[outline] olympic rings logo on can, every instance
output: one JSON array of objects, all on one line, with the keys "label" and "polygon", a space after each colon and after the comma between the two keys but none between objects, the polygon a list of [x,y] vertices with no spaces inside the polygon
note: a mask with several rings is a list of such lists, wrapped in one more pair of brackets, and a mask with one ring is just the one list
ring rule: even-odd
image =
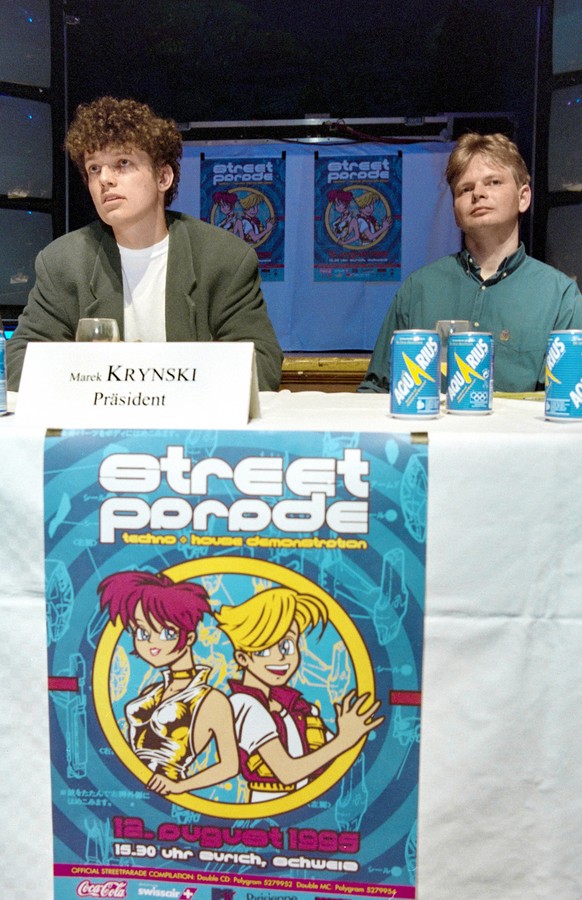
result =
[{"label": "olympic rings logo on can", "polygon": [[447,358],[447,390],[446,397],[447,411],[453,413],[467,413],[480,414],[492,412],[493,378],[493,339],[491,334],[470,331],[453,333],[448,337]]}]

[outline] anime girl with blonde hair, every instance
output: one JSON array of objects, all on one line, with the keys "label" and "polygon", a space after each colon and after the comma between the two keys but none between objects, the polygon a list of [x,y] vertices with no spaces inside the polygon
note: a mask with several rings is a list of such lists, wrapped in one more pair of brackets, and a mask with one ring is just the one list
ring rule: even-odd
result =
[{"label": "anime girl with blonde hair", "polygon": [[371,191],[367,191],[356,197],[355,201],[359,211],[357,218],[357,224],[360,240],[365,243],[376,241],[388,231],[391,225],[391,218],[385,215],[380,223],[375,215],[376,205],[379,198],[375,192]]},{"label": "anime girl with blonde hair", "polygon": [[263,224],[258,215],[259,207],[263,201],[259,194],[252,192],[243,196],[239,196],[239,202],[243,210],[243,216],[241,220],[245,241],[253,243],[257,243],[267,236],[274,226],[275,222],[270,218]]},{"label": "anime girl with blonde hair", "polygon": [[234,658],[242,672],[241,679],[229,681],[241,770],[249,786],[251,803],[282,797],[300,788],[345,751],[349,750],[383,721],[383,717],[373,718],[380,705],[379,700],[368,706],[370,695],[356,696],[353,690],[335,705],[337,730],[335,734],[328,730],[317,707],[308,702],[299,691],[288,685],[300,666],[299,637],[320,624],[323,632],[328,620],[328,611],[324,602],[316,597],[283,587],[264,590],[237,606],[223,606],[215,616],[219,626],[234,647]]}]

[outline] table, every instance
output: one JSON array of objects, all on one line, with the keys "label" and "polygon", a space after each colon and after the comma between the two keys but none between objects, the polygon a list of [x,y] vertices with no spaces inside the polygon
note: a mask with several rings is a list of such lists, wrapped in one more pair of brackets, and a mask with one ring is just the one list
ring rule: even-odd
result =
[{"label": "table", "polygon": [[286,354],[282,366],[281,387],[292,391],[355,392],[365,375],[370,361],[370,354],[344,354],[340,356],[313,354],[298,354]]},{"label": "table", "polygon": [[[491,417],[445,416],[416,425],[387,416],[387,396],[284,392],[261,395],[262,418],[249,423],[249,429],[427,431],[429,443],[427,578],[419,813],[418,900],[519,900],[541,897],[579,900],[582,882],[579,837],[582,826],[582,512],[582,424],[544,422],[542,403],[497,398]],[[42,431],[20,426],[13,416],[0,421],[1,612],[4,638],[0,647],[0,683],[3,726],[0,732],[0,801],[3,817],[1,844],[0,897],[52,897],[50,797],[44,616],[42,517]]]}]

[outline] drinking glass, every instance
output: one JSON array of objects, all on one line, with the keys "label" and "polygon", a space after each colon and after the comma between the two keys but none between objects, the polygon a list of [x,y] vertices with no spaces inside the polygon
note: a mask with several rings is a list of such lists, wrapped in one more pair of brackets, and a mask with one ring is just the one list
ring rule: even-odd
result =
[{"label": "drinking glass", "polygon": [[466,332],[471,330],[471,323],[467,320],[454,320],[440,320],[436,322],[435,328],[441,339],[441,384],[444,390],[446,390],[447,360],[447,345],[449,335],[458,332]]},{"label": "drinking glass", "polygon": [[84,342],[95,341],[116,342],[120,341],[120,336],[118,324],[116,320],[111,318],[81,318],[79,320],[76,332],[76,341]]}]

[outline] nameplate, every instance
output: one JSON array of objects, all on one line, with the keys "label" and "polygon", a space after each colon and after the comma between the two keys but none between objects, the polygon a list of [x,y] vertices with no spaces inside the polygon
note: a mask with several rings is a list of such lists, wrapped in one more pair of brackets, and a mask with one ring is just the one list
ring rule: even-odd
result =
[{"label": "nameplate", "polygon": [[22,423],[54,428],[241,428],[260,414],[254,346],[252,342],[180,343],[54,343],[45,342],[28,344],[16,407],[16,416]]}]

